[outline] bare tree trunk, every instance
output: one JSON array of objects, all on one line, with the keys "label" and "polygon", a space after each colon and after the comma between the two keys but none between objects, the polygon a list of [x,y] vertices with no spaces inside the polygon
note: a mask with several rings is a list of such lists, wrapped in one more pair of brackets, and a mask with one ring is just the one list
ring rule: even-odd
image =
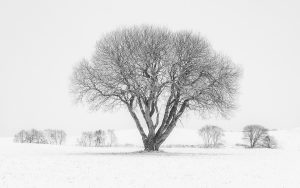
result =
[{"label": "bare tree trunk", "polygon": [[157,151],[159,150],[159,146],[161,145],[158,145],[156,139],[154,138],[150,139],[146,139],[144,142],[144,150],[146,151],[150,151],[148,152],[153,151]]}]

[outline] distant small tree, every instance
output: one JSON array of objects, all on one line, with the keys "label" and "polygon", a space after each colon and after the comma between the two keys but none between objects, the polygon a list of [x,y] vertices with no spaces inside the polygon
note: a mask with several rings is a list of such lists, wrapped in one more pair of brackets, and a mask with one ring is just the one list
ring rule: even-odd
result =
[{"label": "distant small tree", "polygon": [[21,143],[26,143],[27,141],[28,134],[25,130],[21,130],[21,131],[16,134],[15,134],[14,138],[14,142]]},{"label": "distant small tree", "polygon": [[37,130],[33,129],[27,131],[26,143],[34,143],[35,139],[35,137]]},{"label": "distant small tree", "polygon": [[33,128],[31,133],[33,134],[33,143],[42,144],[47,144],[47,141],[42,131],[36,130],[34,129]]},{"label": "distant small tree", "polygon": [[199,134],[202,138],[204,143],[204,147],[219,147],[217,146],[221,145],[221,139],[223,135],[224,137],[224,132],[222,128],[216,126],[208,125],[199,130]]},{"label": "distant small tree", "polygon": [[66,137],[68,135],[64,132],[66,131],[60,130],[56,130],[57,134],[57,144],[61,145],[66,141]]},{"label": "distant small tree", "polygon": [[93,144],[97,147],[101,146],[105,144],[105,135],[106,137],[105,131],[101,130],[98,130],[94,132],[94,140],[95,144]]},{"label": "distant small tree", "polygon": [[86,147],[89,147],[94,146],[94,133],[90,131],[86,132],[83,132],[80,139],[78,141],[78,145]]},{"label": "distant small tree", "polygon": [[45,132],[45,136],[49,144],[54,144],[61,145],[65,142],[66,138],[66,133],[62,130],[47,129],[47,130],[43,131]]},{"label": "distant small tree", "polygon": [[107,130],[107,135],[108,139],[107,137],[108,143],[108,145],[111,146],[116,144],[117,142],[117,138],[115,134],[115,131],[111,129]]},{"label": "distant small tree", "polygon": [[46,129],[45,131],[44,129],[45,136],[49,144],[55,144],[55,136],[56,138],[55,132],[51,129]]},{"label": "distant small tree", "polygon": [[248,142],[249,142],[249,147],[251,148],[263,146],[264,139],[268,136],[268,129],[260,125],[249,125],[245,127],[244,127],[243,131],[244,137],[242,138]]}]

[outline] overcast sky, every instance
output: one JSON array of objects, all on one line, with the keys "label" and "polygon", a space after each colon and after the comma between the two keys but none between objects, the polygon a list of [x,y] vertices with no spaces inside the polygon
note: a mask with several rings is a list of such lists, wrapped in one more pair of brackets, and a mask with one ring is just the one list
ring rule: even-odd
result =
[{"label": "overcast sky", "polygon": [[108,129],[135,129],[135,125],[128,112],[124,110],[89,112],[85,106],[75,105],[69,92],[70,78],[73,66],[84,57],[89,58],[94,51],[95,43],[106,33],[119,27],[143,24],[151,24],[161,26],[166,26],[172,30],[190,30],[200,33],[207,38],[215,49],[231,57],[234,62],[242,66],[243,70],[239,101],[239,108],[229,120],[204,120],[193,114],[186,116],[178,126],[193,129],[199,128],[208,123],[213,123],[222,127],[227,130],[239,130],[247,124],[260,124],[269,128],[284,129],[300,127],[299,113],[300,101],[300,60],[299,56],[300,32],[300,4],[296,1],[267,1],[261,0],[253,1],[198,1],[183,0],[185,1],[140,0],[132,1],[98,1],[75,1],[51,0],[47,1],[35,0],[0,0],[0,130],[0,136],[10,136],[20,129],[39,128],[37,129],[54,128],[64,129],[70,134],[78,134],[81,130]]}]

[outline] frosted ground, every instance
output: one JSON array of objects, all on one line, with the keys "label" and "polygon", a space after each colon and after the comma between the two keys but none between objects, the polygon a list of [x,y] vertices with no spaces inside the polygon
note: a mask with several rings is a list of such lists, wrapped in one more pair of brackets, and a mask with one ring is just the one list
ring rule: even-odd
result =
[{"label": "frosted ground", "polygon": [[[235,146],[236,143],[242,143],[240,132],[227,132],[224,140],[226,148],[218,149],[180,148],[161,148],[164,152],[148,154],[136,152],[143,149],[139,147],[92,148],[83,148],[74,146],[74,139],[69,139],[66,146],[39,145],[33,144],[13,144],[11,138],[0,138],[0,188],[10,187],[12,188],[25,187],[101,187],[105,188],[114,187],[142,188],[147,187],[198,187],[208,188],[213,187],[249,187],[300,188],[300,129],[293,130],[277,131],[270,132],[277,138],[280,149],[245,149]],[[194,130],[177,129],[166,144],[199,144],[200,139]],[[117,135],[121,144],[139,144],[139,138],[135,131],[118,131]],[[182,137],[186,138],[183,142]]]}]

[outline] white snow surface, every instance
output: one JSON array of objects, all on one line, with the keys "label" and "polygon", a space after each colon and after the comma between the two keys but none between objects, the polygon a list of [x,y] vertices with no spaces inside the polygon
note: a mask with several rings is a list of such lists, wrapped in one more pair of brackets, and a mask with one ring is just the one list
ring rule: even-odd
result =
[{"label": "white snow surface", "polygon": [[[226,132],[224,140],[225,148],[214,149],[192,148],[162,148],[163,152],[149,153],[138,152],[144,148],[140,147],[116,147],[86,148],[75,146],[70,139],[67,145],[63,146],[13,143],[11,138],[0,138],[0,188],[22,188],[79,187],[100,187],[107,188],[111,187],[134,188],[152,187],[159,188],[172,188],[183,187],[190,188],[239,187],[246,188],[251,187],[300,188],[300,141],[300,128],[295,130],[275,131],[269,132],[277,139],[280,149],[245,149],[234,145],[238,143],[243,143],[241,132]],[[166,144],[198,144],[202,141],[193,130],[181,130],[175,130],[174,134],[169,138]],[[133,135],[134,131],[117,132],[119,143],[139,145],[138,140],[139,136],[127,138]]]}]

